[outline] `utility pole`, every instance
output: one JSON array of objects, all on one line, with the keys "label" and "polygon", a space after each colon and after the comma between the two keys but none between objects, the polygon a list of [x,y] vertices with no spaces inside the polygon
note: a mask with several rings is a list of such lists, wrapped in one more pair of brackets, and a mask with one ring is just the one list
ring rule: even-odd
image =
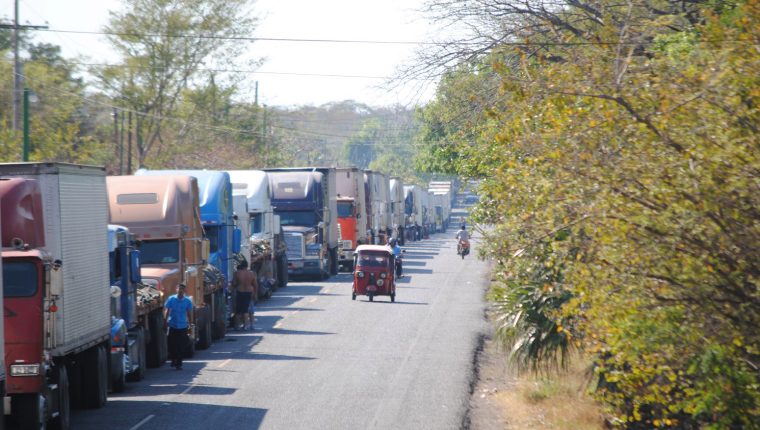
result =
[{"label": "utility pole", "polygon": [[264,165],[266,166],[268,162],[269,157],[268,157],[267,132],[267,108],[266,104],[263,104],[263,118],[262,143],[264,150]]},{"label": "utility pole", "polygon": [[15,131],[20,131],[21,127],[21,106],[22,84],[23,71],[19,56],[19,30],[34,29],[47,29],[47,26],[29,25],[19,25],[19,0],[15,0],[14,5],[14,21],[12,25],[0,24],[0,29],[13,29],[12,40],[14,55],[14,69],[13,111],[12,126]]},{"label": "utility pole", "polygon": [[30,137],[29,116],[29,105],[30,91],[28,88],[24,88],[23,93],[23,152],[22,161],[27,162],[29,161],[29,156],[31,149]]},{"label": "utility pole", "polygon": [[113,122],[114,130],[114,146],[115,151],[114,155],[119,149],[119,142],[118,117],[119,117],[118,113],[118,109],[114,106],[112,109]]},{"label": "utility pole", "polygon": [[132,113],[131,109],[128,113],[128,125],[127,138],[128,142],[127,163],[127,175],[130,175],[132,172]]},{"label": "utility pole", "polygon": [[125,119],[125,114],[123,110],[121,112],[120,125],[119,148],[119,175],[123,175],[124,159],[124,151]]}]

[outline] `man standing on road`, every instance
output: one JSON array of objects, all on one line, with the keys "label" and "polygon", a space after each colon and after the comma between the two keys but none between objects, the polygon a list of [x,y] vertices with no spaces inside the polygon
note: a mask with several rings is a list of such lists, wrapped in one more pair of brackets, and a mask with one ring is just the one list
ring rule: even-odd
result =
[{"label": "man standing on road", "polygon": [[255,274],[248,269],[248,264],[244,261],[239,264],[233,277],[232,288],[235,294],[235,329],[239,329],[241,316],[243,328],[253,330],[254,315],[249,305],[258,297],[258,283]]},{"label": "man standing on road", "polygon": [[182,370],[182,362],[185,351],[188,344],[188,333],[189,325],[192,324],[193,308],[192,301],[185,294],[186,288],[185,284],[180,283],[177,287],[177,293],[169,297],[165,303],[164,308],[164,324],[168,326],[169,330],[168,337],[168,344],[169,354],[172,358],[172,362],[171,366],[178,370]]}]

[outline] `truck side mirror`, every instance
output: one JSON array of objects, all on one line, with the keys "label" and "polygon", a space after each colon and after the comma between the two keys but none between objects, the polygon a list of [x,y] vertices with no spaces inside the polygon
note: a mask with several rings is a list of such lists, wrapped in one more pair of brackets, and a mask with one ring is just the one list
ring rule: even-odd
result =
[{"label": "truck side mirror", "polygon": [[130,270],[130,281],[133,283],[141,283],[141,274],[140,251],[134,249],[130,254],[129,260]]},{"label": "truck side mirror", "polygon": [[240,253],[241,249],[241,241],[242,233],[240,229],[238,228],[234,228],[233,231],[233,238],[232,249],[233,253]]}]

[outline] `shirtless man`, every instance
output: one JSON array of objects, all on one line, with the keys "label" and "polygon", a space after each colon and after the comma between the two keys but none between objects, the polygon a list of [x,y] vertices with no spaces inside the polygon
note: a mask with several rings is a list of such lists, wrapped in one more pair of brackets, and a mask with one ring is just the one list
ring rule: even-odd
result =
[{"label": "shirtless man", "polygon": [[247,262],[243,262],[238,266],[233,278],[232,285],[232,289],[235,293],[235,329],[241,329],[240,320],[242,316],[242,329],[253,329],[253,314],[249,312],[249,307],[251,303],[258,295],[258,283],[255,274],[248,270],[248,266]]}]

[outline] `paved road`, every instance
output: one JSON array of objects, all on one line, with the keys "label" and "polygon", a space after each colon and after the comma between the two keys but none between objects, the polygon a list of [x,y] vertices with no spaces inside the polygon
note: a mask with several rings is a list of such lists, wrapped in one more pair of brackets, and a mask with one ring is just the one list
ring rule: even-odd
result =
[{"label": "paved road", "polygon": [[72,412],[72,429],[82,430],[110,428],[115,430],[186,429],[456,429],[462,426],[470,396],[474,351],[485,328],[483,307],[487,265],[471,255],[463,260],[455,254],[454,228],[425,240],[406,244],[405,275],[399,282],[395,304],[386,297],[377,297],[373,303],[361,296],[351,301],[351,274],[341,274],[324,282],[293,282],[258,307],[255,332],[232,333],[186,363],[182,372],[166,366],[148,371],[145,381],[129,383],[125,392],[111,396],[106,407],[99,410]]}]

